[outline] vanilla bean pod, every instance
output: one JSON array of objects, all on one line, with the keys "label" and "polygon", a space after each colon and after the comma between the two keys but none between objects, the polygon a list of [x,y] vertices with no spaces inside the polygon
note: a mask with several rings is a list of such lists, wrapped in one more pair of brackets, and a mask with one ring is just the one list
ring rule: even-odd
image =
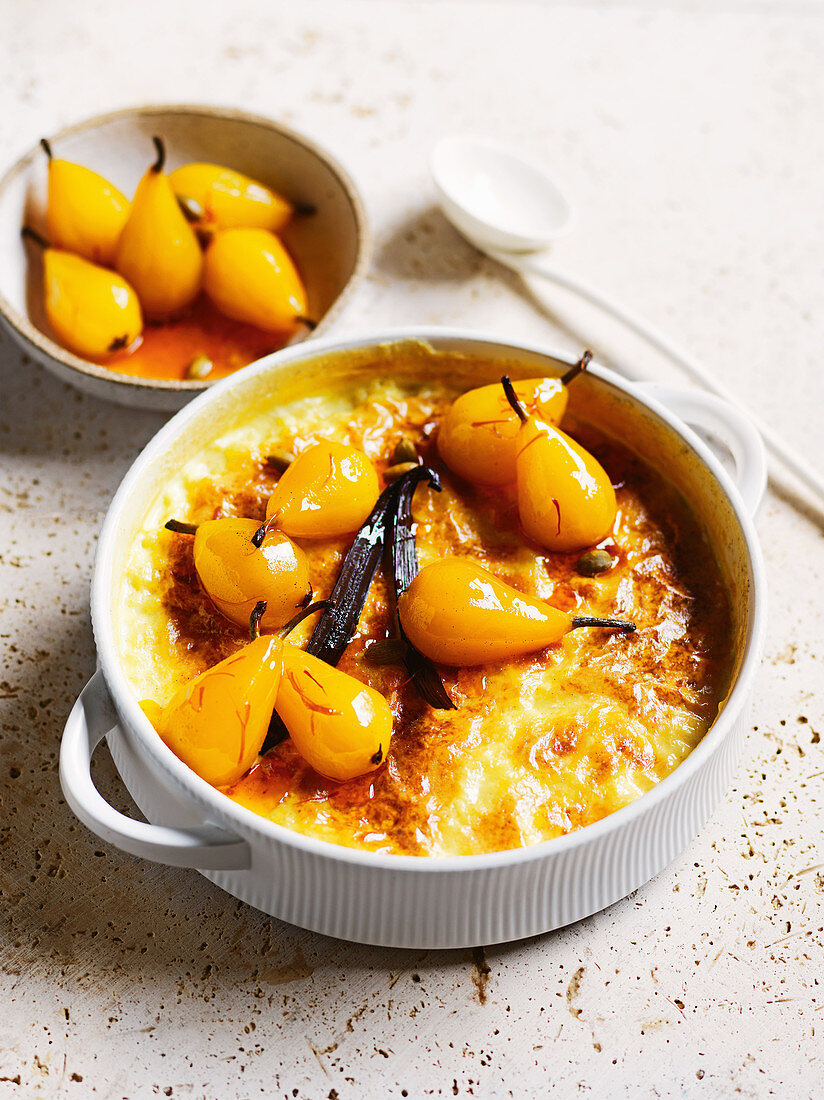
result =
[{"label": "vanilla bean pod", "polygon": [[[400,489],[393,521],[392,537],[388,544],[390,553],[396,601],[420,570],[412,519],[411,504],[417,486],[427,476],[430,488],[441,491],[440,480],[434,470],[420,466],[406,474],[397,482]],[[406,637],[398,620],[397,627],[401,639],[405,645],[402,660],[418,693],[433,709],[457,709],[447,692],[440,676],[432,661],[413,647]]]},{"label": "vanilla bean pod", "polygon": [[307,652],[332,665],[336,665],[355,632],[370,588],[382,556],[388,525],[394,514],[401,482],[397,482],[384,489],[371,513],[356,535],[344,559],[337,579],[329,597],[329,608],[318,622],[306,648]]}]

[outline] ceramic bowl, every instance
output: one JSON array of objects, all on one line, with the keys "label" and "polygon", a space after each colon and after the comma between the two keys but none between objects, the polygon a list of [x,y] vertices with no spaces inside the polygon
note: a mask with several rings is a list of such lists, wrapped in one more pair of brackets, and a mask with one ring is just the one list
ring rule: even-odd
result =
[{"label": "ceramic bowl", "polygon": [[[731,595],[733,615],[733,672],[729,694],[704,739],[668,777],[631,804],[576,832],[525,848],[452,858],[390,855],[346,848],[295,833],[238,805],[191,772],[157,736],[130,689],[115,646],[119,583],[131,545],[152,501],[171,472],[242,419],[248,406],[276,392],[291,395],[351,379],[353,369],[410,377],[413,341],[445,354],[427,358],[423,377],[437,378],[439,369],[455,382],[455,353],[477,358],[463,379],[468,387],[495,381],[505,369],[515,377],[559,375],[571,365],[560,354],[449,330],[416,329],[286,349],[218,385],[173,418],[139,456],[111,503],[100,538],[92,588],[91,610],[100,668],[79,697],[64,732],[59,766],[64,793],[76,815],[99,836],[133,855],[197,869],[231,894],[278,918],[333,936],[376,944],[420,948],[443,948],[495,943],[532,935],[581,919],[638,888],[682,851],[727,789],[748,732],[748,701],[758,666],[765,622],[765,585],[759,547],[751,519],[764,488],[766,467],[761,439],[741,413],[711,394],[631,383],[594,364],[578,382],[569,400],[593,422],[630,440],[641,457],[657,466],[689,500],[710,541]],[[105,737],[120,773],[147,822],[127,818],[104,801],[89,777],[92,753]],[[733,478],[685,421],[720,440],[734,460]]]},{"label": "ceramic bowl", "polygon": [[[295,219],[283,235],[306,280],[310,315],[319,322],[311,336],[321,335],[333,323],[364,273],[368,262],[369,236],[363,203],[351,178],[329,154],[307,138],[274,121],[235,110],[195,106],[149,106],[96,116],[48,136],[56,155],[95,169],[130,196],[153,157],[151,135],[160,134],[166,143],[169,169],[194,160],[228,165],[294,199],[317,207],[313,216]],[[37,265],[30,262],[19,231],[24,223],[44,232],[48,162],[39,144],[22,156],[0,181],[0,321],[25,352],[63,380],[94,395],[131,407],[176,410],[214,383],[207,381],[153,380],[121,374],[78,357],[53,341],[43,312]]]}]

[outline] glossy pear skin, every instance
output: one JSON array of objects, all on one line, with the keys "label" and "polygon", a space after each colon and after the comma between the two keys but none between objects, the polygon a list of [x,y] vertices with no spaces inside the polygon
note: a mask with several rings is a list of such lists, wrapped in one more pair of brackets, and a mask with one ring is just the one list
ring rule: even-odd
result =
[{"label": "glossy pear skin", "polygon": [[258,549],[251,540],[260,526],[259,521],[237,518],[222,518],[200,524],[195,535],[193,551],[195,567],[203,587],[220,612],[239,626],[247,626],[254,607],[261,599],[266,601],[266,610],[259,623],[262,630],[272,631],[282,626],[307,602],[311,595],[308,564],[305,553],[280,531],[269,531]]},{"label": "glossy pear skin", "polygon": [[229,785],[241,777],[254,763],[266,737],[281,678],[283,641],[277,636],[260,637],[198,676],[179,690],[162,710],[156,728],[162,739],[177,756],[202,778],[214,786]]},{"label": "glossy pear skin", "polygon": [[424,655],[441,664],[463,666],[502,662],[543,648],[559,640],[572,626],[572,617],[537,598],[523,593],[481,568],[468,558],[451,557],[434,562],[421,570],[398,600],[400,622],[409,641]]},{"label": "glossy pear skin", "polygon": [[530,417],[521,427],[517,441],[518,451],[516,463],[520,520],[525,533],[544,548],[557,552],[578,551],[596,544],[609,533],[614,523],[617,509],[615,492],[605,471],[595,458],[574,440],[559,429]]},{"label": "glossy pear skin", "polygon": [[237,228],[217,231],[205,252],[204,289],[217,309],[230,318],[269,331],[282,333],[294,330],[307,310],[306,289],[292,259],[278,238],[267,230],[252,228]]},{"label": "glossy pear skin", "polygon": [[124,195],[103,177],[87,168],[62,159],[50,158],[48,169],[48,201],[46,217],[47,234],[53,246],[79,255],[93,263],[105,265],[113,264],[119,238],[130,212],[130,204]]},{"label": "glossy pear skin", "polygon": [[133,288],[119,275],[73,254],[59,249],[47,248],[43,256],[44,305],[47,318],[58,342],[69,350],[84,358],[101,359],[122,348],[129,347],[142,332],[143,324],[140,304]]},{"label": "glossy pear skin", "polygon": [[196,201],[204,212],[203,224],[223,229],[240,227],[264,229],[276,233],[285,227],[293,213],[293,207],[284,197],[241,173],[211,163],[193,163],[181,167],[170,173],[169,180],[177,197]]},{"label": "glossy pear skin", "polygon": [[203,255],[195,233],[182,213],[167,176],[153,165],[146,173],[138,186],[129,217],[120,236],[115,257],[115,268],[134,286],[147,316],[159,319],[167,318],[179,312],[192,302],[200,290],[203,273]]},{"label": "glossy pear skin", "polygon": [[386,699],[374,689],[287,642],[283,648],[283,671],[275,708],[288,730],[296,750],[320,774],[337,781],[345,781],[375,770],[385,758],[391,741],[393,718]]},{"label": "glossy pear skin", "polygon": [[301,538],[330,538],[352,533],[360,527],[376,503],[379,493],[378,477],[374,467],[366,455],[354,447],[331,441],[323,441],[302,452],[288,467],[281,477],[267,505],[266,518],[289,536]]},{"label": "glossy pear skin", "polygon": [[[451,471],[474,483],[497,486],[513,483],[516,477],[517,438],[521,424],[500,385],[496,383],[471,390],[459,396],[449,408],[440,425],[437,438],[438,452]],[[534,378],[515,382],[514,389],[527,411],[549,422],[559,423],[566,409],[568,396],[567,387],[557,378]]]}]

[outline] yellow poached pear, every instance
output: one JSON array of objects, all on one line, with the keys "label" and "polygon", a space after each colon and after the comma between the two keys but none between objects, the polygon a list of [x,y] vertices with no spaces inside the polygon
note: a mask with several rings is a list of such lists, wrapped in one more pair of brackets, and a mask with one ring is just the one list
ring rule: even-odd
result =
[{"label": "yellow poached pear", "polygon": [[377,473],[369,458],[357,448],[333,441],[322,441],[301,453],[285,470],[268,501],[266,513],[267,525],[275,526],[291,537],[304,538],[332,538],[352,533],[360,527],[375,506],[379,493],[379,485]]},{"label": "yellow poached pear", "polygon": [[507,660],[545,647],[559,640],[570,628],[571,616],[538,599],[521,592],[478,566],[471,559],[451,557],[436,561],[422,569],[398,599],[398,611],[403,631],[415,648],[432,660],[448,665],[467,666]]},{"label": "yellow poached pear", "polygon": [[297,751],[320,774],[338,781],[351,779],[376,769],[386,757],[391,739],[393,720],[389,706],[381,694],[353,677],[286,642],[283,648],[283,671],[275,707],[286,728]]},{"label": "yellow poached pear", "polygon": [[521,420],[517,441],[516,469],[518,501],[521,524],[526,534],[546,549],[557,552],[579,551],[598,542],[611,531],[617,510],[615,493],[606,471],[591,454],[558,428],[527,415],[508,378],[502,381],[509,400]]},{"label": "yellow poached pear", "polygon": [[281,195],[260,183],[236,171],[210,163],[192,163],[181,167],[170,173],[169,179],[176,196],[183,201],[194,201],[203,213],[201,224],[223,229],[242,227],[263,229],[276,233],[283,229],[290,219],[294,211],[292,204]]},{"label": "yellow poached pear", "polygon": [[259,622],[267,607],[262,600],[255,607],[249,619],[251,639],[249,644],[205,671],[179,689],[162,709],[153,700],[144,700],[140,705],[162,739],[175,754],[204,780],[216,786],[224,786],[236,782],[254,763],[264,742],[279,689],[283,665],[284,635],[260,636]]},{"label": "yellow poached pear", "polygon": [[46,227],[50,242],[56,248],[72,252],[96,264],[113,265],[119,237],[129,215],[130,205],[125,196],[102,176],[86,167],[53,156],[49,142],[42,138],[41,144],[48,157],[48,195],[46,217]]},{"label": "yellow poached pear", "polygon": [[128,348],[142,332],[143,324],[140,304],[134,291],[122,277],[75,254],[51,247],[27,226],[23,231],[23,236],[34,241],[43,249],[43,293],[46,318],[58,342],[69,350],[84,358],[102,359],[121,349]]},{"label": "yellow poached pear", "polygon": [[275,630],[284,625],[297,611],[308,603],[312,593],[306,554],[280,531],[268,531],[259,546],[252,539],[260,527],[259,521],[250,519],[226,517],[204,522],[196,527],[193,550],[195,568],[201,583],[218,610],[237,625],[246,625],[257,601],[265,600],[267,608],[260,622],[261,630]]},{"label": "yellow poached pear", "polygon": [[293,332],[306,317],[307,299],[305,287],[292,259],[280,240],[268,230],[255,228],[236,228],[216,231],[206,250],[204,276],[204,289],[216,308],[226,316],[267,331],[286,333]]},{"label": "yellow poached pear", "polygon": [[544,648],[558,641],[571,630],[580,627],[604,627],[628,633],[635,630],[634,624],[621,619],[601,619],[584,616],[573,617],[538,598],[522,592],[483,569],[470,559],[450,557],[434,562],[422,569],[398,599],[398,613],[405,636],[425,656],[442,664],[457,666],[469,666],[509,660]]},{"label": "yellow poached pear", "polygon": [[182,213],[168,177],[164,173],[165,151],[162,141],[154,137],[158,157],[138,185],[129,216],[120,236],[115,257],[115,266],[136,290],[146,315],[158,319],[172,316],[190,304],[199,292],[203,274],[203,255],[195,232]]}]

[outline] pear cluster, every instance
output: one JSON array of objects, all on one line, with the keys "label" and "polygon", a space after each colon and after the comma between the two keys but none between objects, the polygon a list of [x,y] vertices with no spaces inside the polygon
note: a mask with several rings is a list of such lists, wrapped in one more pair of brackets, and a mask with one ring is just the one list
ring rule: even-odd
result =
[{"label": "pear cluster", "polygon": [[[311,653],[286,642],[286,635],[301,618],[324,605],[319,632],[331,620],[343,639],[336,655],[352,637],[384,546],[380,539],[378,514],[392,514],[393,541],[388,548],[394,574],[397,616],[395,636],[377,643],[390,658],[379,662],[404,664],[428,704],[445,710],[455,706],[434,665],[458,667],[500,663],[529,655],[561,641],[570,630],[586,627],[632,634],[636,625],[623,619],[574,616],[510,585],[468,557],[446,556],[418,569],[410,507],[415,485],[428,478],[431,488],[440,489],[437,473],[413,460],[402,475],[392,504],[392,484],[379,495],[379,477],[369,458],[355,447],[324,439],[289,460],[269,500],[264,521],[225,517],[195,526],[173,520],[166,527],[194,538],[194,563],[201,586],[219,612],[238,626],[250,622],[251,643],[181,688],[164,708],[148,700],[142,706],[164,740],[200,776],[219,787],[233,784],[251,767],[266,741],[274,711],[299,754],[320,775],[342,782],[374,771],[385,758],[392,734],[393,716],[384,696],[334,666],[334,656],[318,647]],[[615,495],[605,471],[582,447],[557,427],[567,405],[567,384],[588,365],[588,352],[565,377],[481,387],[457,398],[442,420],[437,444],[442,457],[456,473],[481,485],[516,486],[522,528],[527,536],[547,549],[566,552],[593,545],[611,529],[616,515]],[[357,532],[328,601],[312,606],[307,558],[295,540],[332,539]],[[394,465],[383,474],[391,484]],[[277,633],[260,637],[261,628]]]},{"label": "pear cluster", "polygon": [[324,539],[354,533],[373,509],[378,496],[378,475],[368,457],[354,447],[325,440],[306,449],[284,471],[268,503],[266,522],[228,516],[193,525],[173,520],[166,525],[172,532],[194,536],[193,556],[198,579],[217,610],[236,625],[251,624],[253,636],[261,629],[281,632],[276,636],[253,637],[250,644],[185,685],[163,709],[150,700],[141,705],[166,743],[201,777],[218,786],[232,784],[251,767],[265,740],[273,710],[281,717],[299,754],[320,774],[339,781],[354,778],[378,767],[390,745],[392,717],[385,699],[374,689],[285,641],[286,632],[304,613],[312,594],[306,554],[291,538]]},{"label": "pear cluster", "polygon": [[103,362],[114,353],[136,346],[143,331],[144,318],[156,323],[179,317],[203,290],[215,307],[228,318],[288,337],[306,320],[307,296],[301,276],[278,235],[295,212],[292,204],[272,190],[229,168],[203,163],[185,165],[168,174],[164,172],[166,153],[162,140],[155,138],[156,158],[143,177],[131,202],[105,178],[81,165],[54,157],[47,141],[41,143],[49,158],[46,240],[26,226],[23,233],[43,247],[43,289],[46,318],[60,344],[82,357]]},{"label": "pear cluster", "polygon": [[378,474],[366,455],[352,446],[326,440],[308,447],[284,470],[268,502],[264,524],[249,518],[223,517],[194,525],[172,519],[165,526],[175,533],[194,536],[193,557],[199,581],[217,610],[236,625],[245,626],[256,604],[263,599],[268,606],[258,625],[270,631],[281,627],[312,598],[306,554],[292,539],[331,539],[356,532],[378,501]]},{"label": "pear cluster", "polygon": [[267,604],[261,600],[250,616],[251,642],[182,686],[163,707],[149,699],[141,703],[144,713],[175,755],[206,781],[218,787],[229,787],[251,768],[263,746],[274,710],[282,718],[297,751],[320,774],[337,781],[351,779],[380,767],[392,738],[392,713],[380,692],[286,641],[289,630],[315,608],[307,608],[275,635],[260,635],[259,626]]},{"label": "pear cluster", "polygon": [[576,552],[596,544],[611,531],[617,512],[615,493],[605,470],[590,453],[558,427],[567,405],[567,384],[585,369],[591,358],[589,352],[561,379],[531,379],[513,384],[506,375],[499,385],[488,385],[465,393],[454,401],[441,424],[437,441],[440,455],[453,472],[479,485],[516,486],[521,525],[525,534],[543,548],[555,552]]},{"label": "pear cluster", "polygon": [[250,620],[252,640],[245,646],[180,688],[164,708],[149,700],[140,705],[166,744],[195,772],[214,786],[229,786],[242,777],[254,763],[264,743],[273,711],[282,718],[296,751],[320,774],[337,781],[352,779],[379,767],[390,746],[393,718],[387,702],[378,691],[284,640],[291,624],[275,635],[257,635],[257,621],[267,606],[262,600]]}]

